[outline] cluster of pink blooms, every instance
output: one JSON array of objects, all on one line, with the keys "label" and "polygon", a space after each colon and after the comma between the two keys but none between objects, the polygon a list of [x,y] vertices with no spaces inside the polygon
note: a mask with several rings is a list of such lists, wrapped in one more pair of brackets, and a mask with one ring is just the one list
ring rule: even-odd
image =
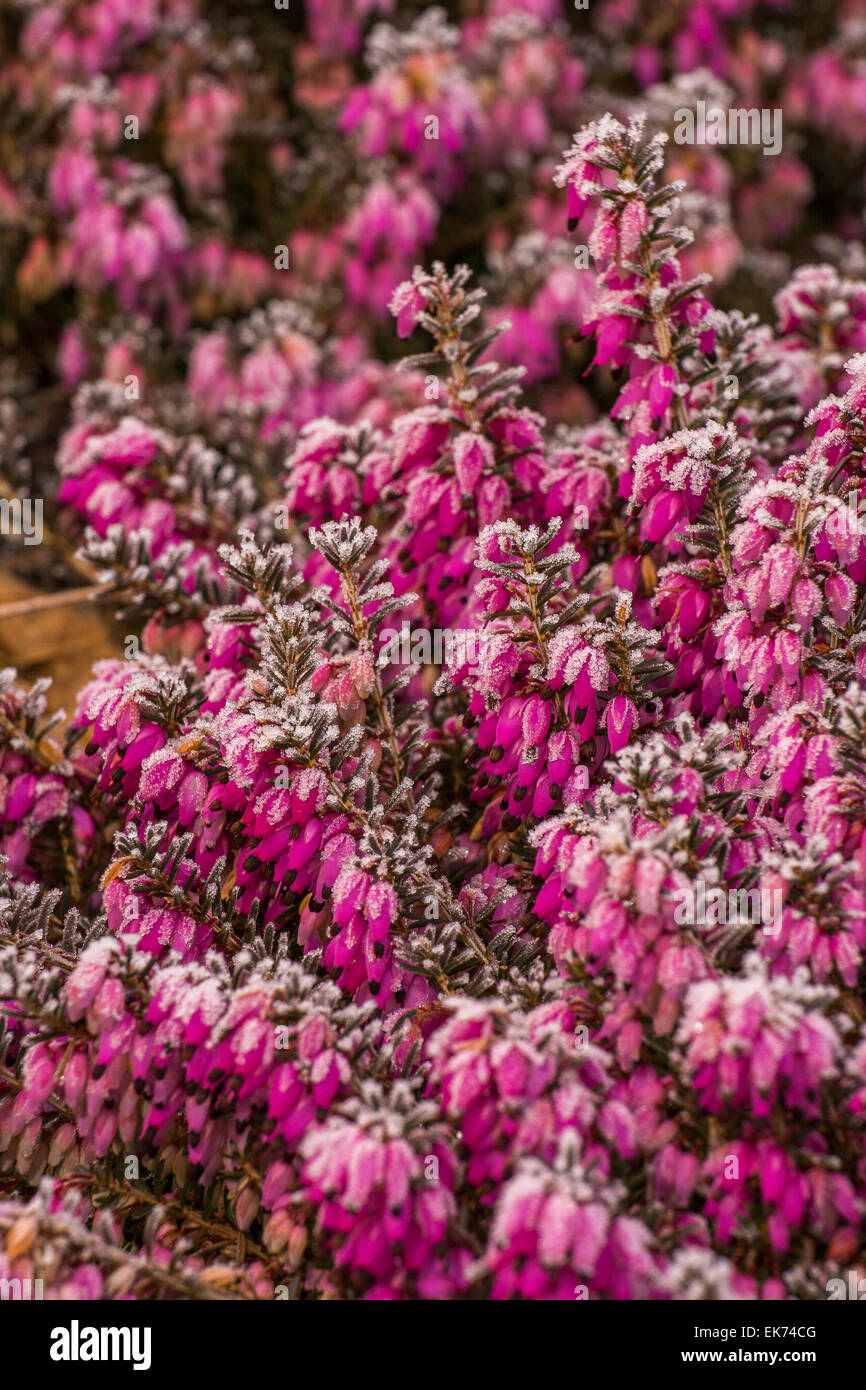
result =
[{"label": "cluster of pink blooms", "polygon": [[[646,0],[595,0],[587,11],[498,0],[417,11],[391,0],[308,0],[306,11],[227,4],[214,16],[200,0],[13,0],[0,19],[22,150],[0,174],[0,325],[13,293],[11,402],[0,411],[3,498],[42,491],[55,581],[74,537],[78,572],[117,598],[124,650],[96,664],[68,719],[49,717],[47,682],[0,674],[0,1279],[42,1280],[51,1298],[782,1300],[821,1292],[866,1240],[866,523],[866,257],[862,252],[864,92],[855,3],[823,45],[777,0],[769,39],[753,0],[699,0],[659,27]],[[673,142],[674,111],[699,100],[782,111],[784,151]],[[813,150],[840,133],[843,193]]]}]

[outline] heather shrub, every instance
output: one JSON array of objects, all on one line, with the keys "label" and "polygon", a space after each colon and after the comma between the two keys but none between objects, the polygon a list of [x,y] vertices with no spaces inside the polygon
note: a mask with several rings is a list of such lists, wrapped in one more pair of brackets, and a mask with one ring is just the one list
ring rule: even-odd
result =
[{"label": "heather shrub", "polygon": [[[72,708],[58,710],[48,677],[0,671],[0,1279],[39,1279],[53,1299],[758,1300],[821,1298],[839,1273],[864,1272],[866,1067],[866,292],[862,35],[853,3],[817,16],[793,0],[703,0],[658,23],[642,0],[422,5],[309,0],[304,8],[185,0],[11,0],[2,11],[0,370],[0,570],[32,586],[0,619],[89,604],[117,619]],[[723,140],[682,131],[740,111]]]}]

